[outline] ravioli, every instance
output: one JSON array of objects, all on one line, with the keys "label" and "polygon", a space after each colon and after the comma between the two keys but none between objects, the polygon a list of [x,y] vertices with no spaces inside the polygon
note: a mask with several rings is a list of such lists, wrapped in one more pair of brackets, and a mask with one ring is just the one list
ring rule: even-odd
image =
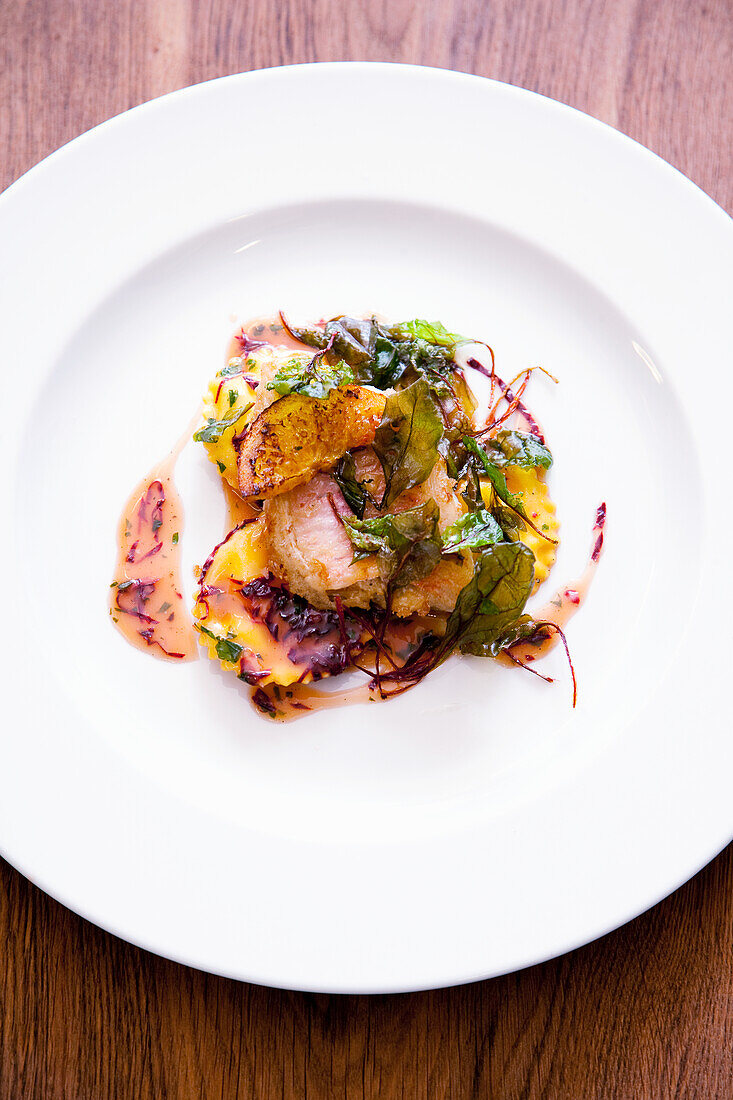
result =
[{"label": "ravioli", "polygon": [[308,362],[312,356],[307,352],[296,352],[291,349],[267,344],[252,349],[245,355],[232,358],[228,363],[210,382],[203,399],[204,427],[193,437],[202,442],[209,458],[218,468],[222,476],[234,490],[238,490],[238,452],[237,443],[248,425],[278,395],[266,387],[280,367],[293,361]]},{"label": "ravioli", "polygon": [[[558,540],[559,524],[556,517],[556,507],[549,494],[543,469],[536,467],[509,467],[505,470],[507,485],[510,492],[521,494],[526,512],[536,527],[551,539]],[[546,580],[555,561],[557,548],[556,543],[544,538],[527,525],[526,530],[521,535],[521,540],[535,555],[535,579],[534,592]]]},{"label": "ravioli", "polygon": [[318,611],[283,586],[269,571],[267,543],[263,516],[234,529],[215,549],[203,568],[193,614],[200,641],[212,659],[218,659],[225,670],[235,672],[245,683],[262,686],[275,684],[286,687],[295,683],[306,683],[343,671],[361,648],[363,630],[348,616],[339,616],[335,611]]}]

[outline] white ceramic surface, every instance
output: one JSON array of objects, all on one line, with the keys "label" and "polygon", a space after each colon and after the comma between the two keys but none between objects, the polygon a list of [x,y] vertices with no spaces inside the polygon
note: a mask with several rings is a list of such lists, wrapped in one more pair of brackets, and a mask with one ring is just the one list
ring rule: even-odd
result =
[{"label": "white ceramic surface", "polygon": [[[151,950],[211,971],[268,984],[327,991],[397,991],[469,981],[521,967],[581,944],[629,919],[679,885],[724,846],[733,831],[733,741],[727,700],[730,524],[727,433],[715,428],[716,408],[730,405],[731,219],[686,179],[642,147],[586,116],[526,91],[461,74],[398,66],[343,64],[272,70],[226,78],[172,94],[113,119],[48,158],[0,197],[0,331],[3,343],[2,538],[0,565],[11,613],[2,637],[0,849],[26,876],[87,918]],[[277,727],[254,715],[243,690],[206,660],[177,668],[130,649],[107,621],[116,518],[129,490],[180,435],[207,379],[219,367],[236,320],[282,308],[306,316],[377,310],[390,317],[427,316],[490,341],[503,377],[537,362],[561,378],[557,388],[536,374],[530,394],[556,458],[550,481],[562,522],[563,541],[552,582],[570,582],[585,566],[596,503],[608,502],[607,548],[586,605],[567,630],[580,685],[576,711],[561,655],[547,661],[556,684],[475,660],[452,660],[416,690],[391,703],[329,712]],[[187,577],[222,534],[223,504],[209,463],[192,443],[179,461]]]}]

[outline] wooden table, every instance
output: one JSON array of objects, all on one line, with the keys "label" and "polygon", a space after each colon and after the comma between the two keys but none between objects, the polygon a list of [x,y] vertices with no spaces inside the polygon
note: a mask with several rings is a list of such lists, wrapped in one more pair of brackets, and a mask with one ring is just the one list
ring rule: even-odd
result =
[{"label": "wooden table", "polygon": [[[442,991],[399,996],[355,997],[285,993],[215,978],[156,958],[96,929],[40,893],[4,863],[0,891],[0,1100],[121,1100],[125,1098],[365,1098],[532,1098],[586,1100],[733,1097],[733,846],[677,893],[621,930],[562,958],[504,978]],[[733,208],[733,11],[728,0],[498,0],[492,4],[478,0],[187,0],[0,0],[0,190],[62,143],[106,118],[164,92],[226,73],[294,62],[353,59],[404,61],[454,68],[509,81],[572,104],[626,132],[671,161],[731,212]]]}]

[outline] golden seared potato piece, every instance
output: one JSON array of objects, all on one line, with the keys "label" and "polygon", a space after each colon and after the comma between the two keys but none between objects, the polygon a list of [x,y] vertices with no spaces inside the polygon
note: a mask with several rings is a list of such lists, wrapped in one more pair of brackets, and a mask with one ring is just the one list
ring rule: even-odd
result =
[{"label": "golden seared potato piece", "polygon": [[277,393],[267,388],[279,368],[296,360],[306,363],[312,359],[312,351],[297,352],[289,348],[266,345],[250,351],[248,355],[233,358],[210,382],[203,400],[203,424],[193,437],[203,444],[209,458],[218,468],[223,478],[234,488],[238,488],[237,455],[235,441],[264,408],[278,397]]},{"label": "golden seared potato piece", "polygon": [[[539,468],[509,466],[504,469],[507,486],[510,492],[521,495],[526,513],[533,523],[547,538],[543,537],[527,525],[525,530],[520,532],[521,541],[532,551],[535,557],[535,580],[533,592],[546,580],[555,561],[559,526],[556,516],[556,506],[550,497],[543,470]],[[491,483],[482,479],[482,494],[487,505],[491,498]]]},{"label": "golden seared potato piece", "polygon": [[250,426],[239,448],[239,492],[246,499],[265,499],[281,494],[309,480],[318,472],[330,469],[346,451],[365,446],[372,442],[384,410],[386,394],[370,387],[351,384],[332,389],[324,400],[291,393],[267,407]]}]

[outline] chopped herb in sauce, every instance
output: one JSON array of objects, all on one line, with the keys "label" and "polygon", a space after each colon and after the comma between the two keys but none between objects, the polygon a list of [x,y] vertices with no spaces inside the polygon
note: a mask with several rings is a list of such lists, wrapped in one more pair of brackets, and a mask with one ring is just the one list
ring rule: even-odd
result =
[{"label": "chopped herb in sauce", "polygon": [[252,407],[255,402],[250,402],[245,406],[234,410],[229,415],[219,419],[208,417],[206,425],[194,433],[193,438],[195,442],[218,442],[224,432],[236,424]]}]

